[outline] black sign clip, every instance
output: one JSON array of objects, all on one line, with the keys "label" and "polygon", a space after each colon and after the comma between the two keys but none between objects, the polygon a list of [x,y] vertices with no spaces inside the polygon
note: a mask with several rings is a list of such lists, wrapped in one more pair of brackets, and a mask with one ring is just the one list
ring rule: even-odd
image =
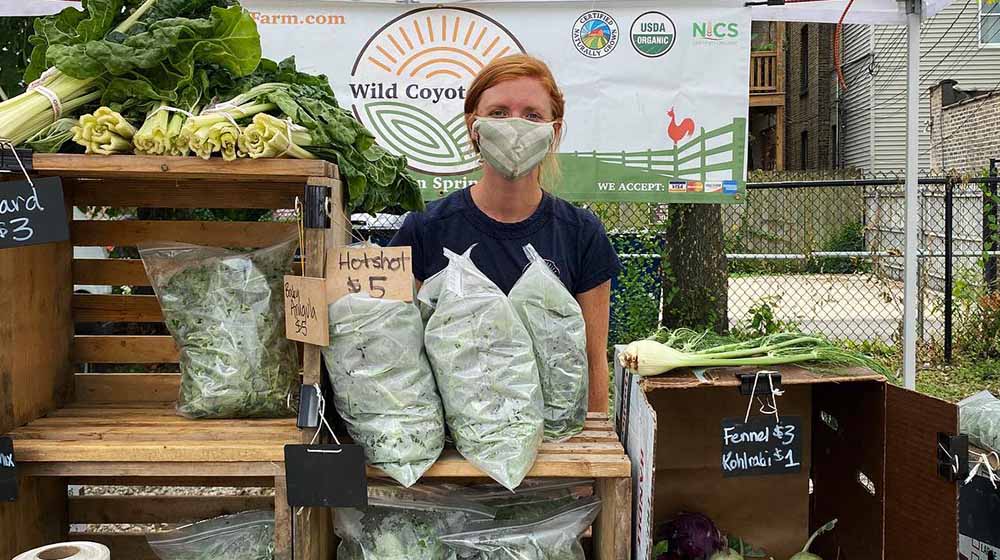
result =
[{"label": "black sign clip", "polygon": [[18,485],[16,469],[16,461],[14,455],[13,442],[11,438],[3,435],[0,439],[0,502],[12,502],[16,500],[18,496]]},{"label": "black sign clip", "polygon": [[29,172],[33,170],[32,159],[33,150],[25,148],[15,148],[9,143],[0,138],[0,171],[17,172]]},{"label": "black sign clip", "polygon": [[964,434],[954,435],[943,433],[938,433],[937,462],[939,475],[946,480],[953,481],[965,480],[969,473],[969,443],[968,436]]},{"label": "black sign clip", "polygon": [[740,394],[743,396],[770,396],[776,391],[781,391],[782,376],[780,373],[772,371],[762,371],[755,373],[737,373],[736,375],[740,382]]}]

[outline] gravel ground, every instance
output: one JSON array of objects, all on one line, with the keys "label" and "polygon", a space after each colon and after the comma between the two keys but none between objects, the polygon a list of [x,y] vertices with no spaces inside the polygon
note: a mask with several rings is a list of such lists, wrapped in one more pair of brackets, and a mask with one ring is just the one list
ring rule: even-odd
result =
[{"label": "gravel ground", "polygon": [[[729,312],[730,324],[735,325],[747,318],[751,308],[767,298],[773,299],[776,318],[797,323],[803,331],[825,334],[832,338],[855,339],[879,339],[889,343],[895,338],[903,315],[903,290],[902,283],[868,274],[844,275],[773,275],[733,277],[729,279]],[[925,290],[924,339],[940,336],[943,325],[943,317],[940,293]]]}]

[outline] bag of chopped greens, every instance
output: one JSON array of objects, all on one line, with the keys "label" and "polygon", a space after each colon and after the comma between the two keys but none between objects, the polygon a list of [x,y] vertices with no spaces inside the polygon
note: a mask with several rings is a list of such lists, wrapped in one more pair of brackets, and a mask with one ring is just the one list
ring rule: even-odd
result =
[{"label": "bag of chopped greens", "polygon": [[442,406],[423,346],[424,326],[417,306],[403,301],[377,299],[365,294],[348,294],[329,306],[330,344],[322,352],[334,393],[334,403],[352,438],[364,448],[368,463],[380,469],[406,487],[413,485],[439,456],[444,447],[444,422]]},{"label": "bag of chopped greens", "polygon": [[551,441],[563,441],[583,431],[588,409],[589,370],[586,349],[586,329],[581,307],[546,261],[530,244],[523,247],[530,264],[509,293],[510,300],[531,336],[539,374],[544,404],[545,439]]},{"label": "bag of chopped greens", "polygon": [[155,554],[162,560],[272,560],[274,551],[274,511],[248,511],[237,514],[219,517],[183,526],[171,531],[147,534],[147,541]]},{"label": "bag of chopped greens", "polygon": [[166,325],[180,349],[181,382],[177,411],[188,418],[288,417],[295,414],[299,380],[298,354],[294,343],[285,338],[283,276],[289,270],[297,245],[295,238],[274,246],[249,252],[181,244],[140,247],[140,254],[160,304]]},{"label": "bag of chopped greens", "polygon": [[969,435],[970,442],[979,447],[987,450],[1000,452],[1000,401],[988,391],[982,391],[959,402],[960,422],[960,431]]},{"label": "bag of chopped greens", "polygon": [[548,514],[508,521],[474,523],[469,530],[442,537],[441,541],[453,548],[461,555],[476,552],[475,560],[585,560],[585,554],[579,539],[596,518],[600,508],[600,501],[595,496],[578,500]]},{"label": "bag of chopped greens", "polygon": [[[505,487],[515,489],[532,467],[541,443],[543,429],[541,389],[530,336],[504,293],[475,266],[470,257],[472,247],[462,256],[445,249],[449,264],[441,273],[440,280],[432,278],[421,289],[418,299],[426,305],[437,302],[425,328],[425,344],[443,401],[447,423],[458,450],[469,461]],[[430,293],[436,287],[439,293]]]},{"label": "bag of chopped greens", "polygon": [[385,485],[369,485],[369,505],[364,508],[339,508],[335,515],[335,532],[341,540],[337,552],[337,560],[455,560],[461,556],[440,542],[440,537],[462,530],[473,521],[484,521],[492,518],[492,513],[487,507],[450,495],[443,489],[418,485],[407,489]]},{"label": "bag of chopped greens", "polygon": [[496,521],[522,520],[546,515],[588,496],[592,493],[594,481],[587,479],[525,479],[519,487],[513,492],[498,485],[475,485],[464,490],[470,500],[480,503],[493,509]]}]

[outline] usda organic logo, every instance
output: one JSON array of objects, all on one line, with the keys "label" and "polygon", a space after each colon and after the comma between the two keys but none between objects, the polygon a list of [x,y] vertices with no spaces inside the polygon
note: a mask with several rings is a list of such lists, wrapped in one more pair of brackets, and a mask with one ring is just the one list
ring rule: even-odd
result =
[{"label": "usda organic logo", "polygon": [[641,15],[633,22],[630,32],[631,42],[636,51],[642,55],[651,58],[659,57],[669,52],[676,42],[676,29],[672,20],[664,14],[656,11],[650,11]]}]

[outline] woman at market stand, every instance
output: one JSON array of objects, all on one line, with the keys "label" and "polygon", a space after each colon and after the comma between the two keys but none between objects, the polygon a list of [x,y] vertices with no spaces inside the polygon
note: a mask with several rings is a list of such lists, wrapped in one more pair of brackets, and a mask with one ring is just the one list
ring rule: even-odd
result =
[{"label": "woman at market stand", "polygon": [[573,206],[545,189],[555,184],[559,172],[555,156],[563,130],[564,98],[549,68],[541,61],[525,54],[498,58],[486,65],[469,87],[464,105],[465,119],[473,145],[481,157],[483,177],[475,184],[429,204],[425,211],[408,215],[391,244],[412,247],[413,269],[417,282],[422,282],[448,265],[442,248],[461,254],[475,243],[471,256],[476,266],[502,290],[508,294],[529,262],[522,247],[529,243],[544,257],[582,308],[586,329],[590,384],[590,410],[606,410],[608,402],[608,374],[607,349],[611,280],[622,267],[601,222],[591,211]]}]

